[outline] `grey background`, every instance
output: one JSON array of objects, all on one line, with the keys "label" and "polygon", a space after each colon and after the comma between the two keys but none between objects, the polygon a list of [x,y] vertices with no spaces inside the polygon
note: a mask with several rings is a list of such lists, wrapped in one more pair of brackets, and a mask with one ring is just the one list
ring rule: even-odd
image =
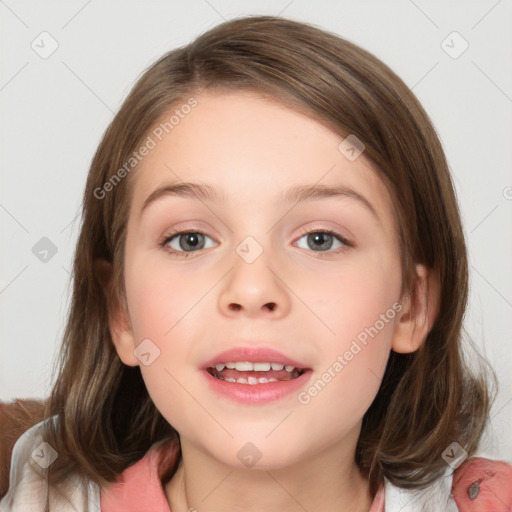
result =
[{"label": "grey background", "polygon": [[[401,0],[393,1],[250,1],[196,0],[188,2],[82,1],[48,2],[0,0],[0,44],[2,60],[0,83],[1,134],[0,221],[1,231],[0,302],[0,400],[47,396],[52,384],[51,370],[63,330],[69,295],[69,272],[78,229],[79,206],[88,167],[103,132],[141,71],[165,52],[186,43],[200,33],[224,20],[246,14],[277,14],[319,25],[360,45],[387,63],[414,91],[433,120],[446,152],[455,181],[467,239],[471,268],[471,297],[465,327],[497,372],[500,388],[481,454],[512,461],[512,143],[512,0],[452,1]],[[51,50],[52,38],[59,44],[55,52],[43,59],[39,53]],[[454,58],[465,46],[464,39],[469,45],[466,51]]]}]

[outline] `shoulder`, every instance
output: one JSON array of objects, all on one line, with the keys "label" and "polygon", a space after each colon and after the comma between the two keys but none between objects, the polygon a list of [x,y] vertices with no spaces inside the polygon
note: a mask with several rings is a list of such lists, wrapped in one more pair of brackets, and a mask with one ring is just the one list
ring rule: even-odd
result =
[{"label": "shoulder", "polygon": [[506,462],[479,457],[475,457],[465,461],[453,474],[452,495],[460,512],[485,512],[491,510],[497,512],[506,512],[512,510],[512,466]]},{"label": "shoulder", "polygon": [[99,511],[99,488],[94,482],[85,482],[81,479],[71,475],[57,490],[48,490],[46,482],[46,474],[48,468],[58,456],[57,451],[42,439],[42,430],[46,422],[55,420],[54,416],[38,423],[23,433],[16,442],[12,451],[8,492],[0,502],[0,512],[44,512],[47,497],[49,497],[52,504],[61,504],[58,508],[52,507],[52,510],[68,510],[73,509],[79,512]]}]

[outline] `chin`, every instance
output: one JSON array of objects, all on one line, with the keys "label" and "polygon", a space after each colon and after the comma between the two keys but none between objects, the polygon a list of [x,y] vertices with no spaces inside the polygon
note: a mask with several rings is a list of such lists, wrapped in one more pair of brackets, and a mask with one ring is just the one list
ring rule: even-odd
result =
[{"label": "chin", "polygon": [[287,467],[299,462],[301,458],[301,454],[297,452],[297,443],[291,443],[287,446],[269,440],[265,440],[263,435],[258,442],[258,440],[251,441],[251,436],[244,436],[245,440],[241,441],[236,438],[225,443],[221,446],[217,443],[214,450],[208,449],[211,455],[220,463],[234,469],[265,470],[275,470]]}]

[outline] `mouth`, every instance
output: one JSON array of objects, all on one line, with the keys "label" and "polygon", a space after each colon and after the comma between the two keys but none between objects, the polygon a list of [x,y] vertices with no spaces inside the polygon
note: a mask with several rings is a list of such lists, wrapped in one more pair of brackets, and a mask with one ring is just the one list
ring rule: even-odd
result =
[{"label": "mouth", "polygon": [[307,385],[313,374],[312,368],[307,367],[305,363],[291,358],[269,347],[259,347],[246,345],[224,351],[201,365],[201,372],[209,389],[218,397],[246,405],[261,405],[290,397],[297,393]]},{"label": "mouth", "polygon": [[298,368],[292,365],[285,365],[280,363],[270,362],[257,362],[240,361],[234,362],[217,363],[214,367],[207,367],[206,370],[210,375],[219,380],[230,383],[234,383],[250,385],[265,384],[281,381],[288,381],[293,380],[299,377],[309,369],[305,368]]}]

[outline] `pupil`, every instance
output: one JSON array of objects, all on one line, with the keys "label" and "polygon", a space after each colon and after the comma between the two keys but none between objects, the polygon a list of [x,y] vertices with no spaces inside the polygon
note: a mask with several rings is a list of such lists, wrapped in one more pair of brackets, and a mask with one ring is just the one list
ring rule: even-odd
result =
[{"label": "pupil", "polygon": [[198,244],[200,244],[200,242],[202,235],[198,233],[186,233],[185,235],[180,237],[180,245],[181,249],[185,249],[184,250],[192,248],[192,249],[197,248]]},{"label": "pupil", "polygon": [[[312,244],[314,246],[316,242],[320,241],[320,245],[315,246],[324,249],[328,249],[331,247],[332,243],[332,235],[327,233],[322,233],[318,232],[320,233],[312,233],[308,235],[308,242]],[[327,239],[327,242],[324,240]]]}]

